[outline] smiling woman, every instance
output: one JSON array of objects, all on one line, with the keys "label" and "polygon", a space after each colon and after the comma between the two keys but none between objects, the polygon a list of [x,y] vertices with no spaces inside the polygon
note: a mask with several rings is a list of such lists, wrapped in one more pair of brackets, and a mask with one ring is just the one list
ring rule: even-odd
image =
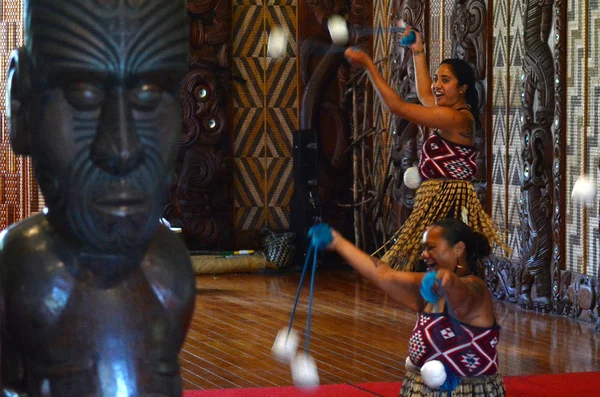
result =
[{"label": "smiling woman", "polygon": [[[446,391],[454,397],[467,396],[505,396],[504,383],[498,369],[498,357],[496,349],[500,334],[500,328],[496,322],[491,295],[482,279],[478,277],[481,259],[490,253],[490,247],[487,238],[457,219],[445,218],[437,221],[426,229],[422,239],[423,247],[422,256],[431,272],[425,273],[396,271],[382,261],[361,251],[338,233],[333,231],[333,239],[328,249],[336,252],[363,277],[369,280],[403,306],[419,314],[409,342],[409,355],[407,359],[407,374],[402,386],[401,396],[436,396]],[[429,371],[437,366],[437,373],[432,376]],[[425,300],[432,295],[435,299]]]},{"label": "smiling woman", "polygon": [[406,102],[385,81],[369,55],[359,50],[350,48],[344,53],[351,63],[365,68],[383,104],[394,114],[404,119],[434,130],[423,145],[418,166],[420,175],[424,181],[418,188],[412,214],[390,240],[381,249],[388,249],[382,259],[395,268],[406,270],[417,270],[421,240],[425,227],[438,219],[448,217],[460,219],[483,233],[491,243],[502,247],[508,255],[509,250],[502,238],[502,233],[482,207],[471,182],[477,175],[477,149],[474,145],[475,132],[480,128],[478,99],[473,68],[466,62],[457,58],[444,60],[431,79],[429,75],[422,36],[409,27],[405,29],[404,35],[415,35],[416,39],[411,46],[416,74],[416,82],[419,99],[422,105]]}]

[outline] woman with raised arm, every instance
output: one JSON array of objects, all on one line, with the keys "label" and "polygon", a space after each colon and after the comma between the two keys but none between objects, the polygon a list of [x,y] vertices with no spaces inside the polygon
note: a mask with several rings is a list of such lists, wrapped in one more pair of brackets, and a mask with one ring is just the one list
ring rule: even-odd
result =
[{"label": "woman with raised arm", "polygon": [[369,280],[403,306],[419,314],[409,342],[409,354],[406,361],[406,376],[402,385],[401,396],[490,396],[505,396],[505,388],[499,371],[496,347],[499,339],[500,328],[496,322],[491,295],[481,277],[481,259],[491,253],[488,239],[456,218],[445,218],[435,222],[427,229],[422,238],[422,258],[426,262],[429,273],[397,271],[378,259],[363,252],[335,231],[328,249],[337,253],[363,277]]},{"label": "woman with raised arm", "polygon": [[478,172],[476,161],[477,152],[474,143],[475,131],[479,128],[478,99],[473,68],[466,62],[459,59],[445,59],[430,79],[422,36],[408,27],[404,35],[415,34],[415,42],[410,45],[414,62],[418,95],[422,105],[405,102],[385,81],[369,55],[359,49],[349,48],[345,51],[345,56],[352,64],[365,68],[382,103],[394,114],[402,118],[434,130],[422,147],[419,163],[419,173],[423,181],[417,191],[413,212],[389,242],[393,244],[384,255],[383,260],[395,269],[416,270],[419,259],[420,239],[426,226],[438,219],[448,217],[461,219],[485,235],[491,242],[503,248],[506,254],[510,251],[502,239],[500,231],[482,207],[472,183]]}]

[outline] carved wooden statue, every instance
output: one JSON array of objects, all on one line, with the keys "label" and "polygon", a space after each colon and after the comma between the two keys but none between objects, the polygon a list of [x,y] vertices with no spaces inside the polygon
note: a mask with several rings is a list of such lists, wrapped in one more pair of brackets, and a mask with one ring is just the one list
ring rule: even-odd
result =
[{"label": "carved wooden statue", "polygon": [[170,0],[26,0],[25,5],[25,47],[15,51],[11,60],[7,93],[11,143],[16,153],[31,156],[35,174],[46,201],[48,209],[7,229],[0,240],[0,284],[2,315],[1,354],[1,384],[4,395],[73,397],[90,396],[181,396],[178,356],[193,312],[195,293],[194,276],[187,250],[178,237],[158,223],[164,195],[171,179],[180,136],[182,114],[176,92],[187,70],[188,45],[185,2]]},{"label": "carved wooden statue", "polygon": [[[523,165],[521,205],[520,211],[522,230],[521,257],[524,266],[519,299],[520,306],[550,311],[552,243],[552,206],[553,183],[552,178],[553,144],[551,126],[554,119],[555,103],[553,55],[548,40],[552,27],[553,2],[549,0],[528,0],[523,17],[524,35],[524,88],[523,104],[524,118],[522,126],[522,151]],[[531,299],[532,283],[536,282],[536,300]]]},{"label": "carved wooden statue", "polygon": [[[393,127],[395,132],[394,143],[394,149],[392,153],[394,180],[392,193],[394,198],[396,215],[391,232],[395,232],[408,217],[412,211],[416,192],[405,185],[403,181],[405,171],[418,163],[419,150],[422,145],[423,130],[419,125],[394,115],[393,120]],[[394,37],[395,41],[391,74],[391,84],[405,101],[413,103],[420,103],[418,99],[415,78],[415,74],[412,51],[399,43],[403,33],[397,32]],[[392,16],[392,26],[403,23],[413,27],[420,32],[424,32],[424,21],[425,2],[421,0],[395,0],[394,5],[394,12]]]}]

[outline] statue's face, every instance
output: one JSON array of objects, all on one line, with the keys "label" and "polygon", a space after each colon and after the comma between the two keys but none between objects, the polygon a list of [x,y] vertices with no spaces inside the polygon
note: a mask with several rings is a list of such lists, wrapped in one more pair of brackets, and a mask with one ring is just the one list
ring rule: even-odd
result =
[{"label": "statue's face", "polygon": [[33,65],[33,90],[31,150],[36,176],[46,200],[50,221],[56,229],[65,231],[93,252],[125,254],[145,246],[157,225],[161,212],[161,201],[170,181],[180,135],[181,119],[177,90],[186,70],[188,45],[184,2],[175,0],[30,0],[27,18],[26,46]]}]

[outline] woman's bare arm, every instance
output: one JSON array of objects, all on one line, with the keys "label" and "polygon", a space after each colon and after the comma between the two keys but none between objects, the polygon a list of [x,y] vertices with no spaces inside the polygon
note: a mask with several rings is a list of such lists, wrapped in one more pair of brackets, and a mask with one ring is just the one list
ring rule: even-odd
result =
[{"label": "woman's bare arm", "polygon": [[449,304],[458,320],[470,325],[482,327],[490,327],[494,325],[495,321],[490,294],[483,280],[475,276],[469,276],[461,278],[446,269],[437,271],[437,280],[446,300],[447,304]]},{"label": "woman's bare arm", "polygon": [[334,239],[329,249],[333,250],[339,254],[358,274],[372,282],[379,288],[385,292],[393,299],[405,307],[416,312],[422,311],[426,303],[420,295],[420,286],[424,273],[403,272],[394,270],[377,258],[370,256],[355,246],[336,232],[334,230]]},{"label": "woman's bare arm", "polygon": [[[418,97],[422,104],[427,107],[435,107],[435,100],[431,88],[432,81],[427,63],[424,44],[421,33],[415,31],[416,39],[414,43],[410,47],[412,51],[415,74],[416,85]],[[405,35],[408,35],[412,29],[408,26],[405,31]]]}]

